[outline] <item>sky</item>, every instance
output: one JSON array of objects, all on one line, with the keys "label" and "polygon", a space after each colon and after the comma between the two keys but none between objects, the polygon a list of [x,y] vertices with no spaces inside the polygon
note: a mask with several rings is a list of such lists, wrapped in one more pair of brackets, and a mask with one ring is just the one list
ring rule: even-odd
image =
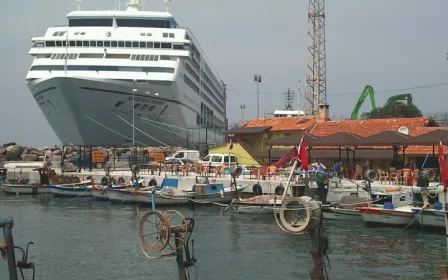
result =
[{"label": "sky", "polygon": [[[375,89],[377,105],[381,107],[391,95],[409,92],[413,94],[415,104],[425,113],[446,112],[448,84],[448,36],[446,36],[448,1],[444,0],[423,1],[419,0],[334,0],[326,2],[326,34],[327,90],[331,116],[336,118],[349,117],[365,85],[369,84]],[[180,25],[190,28],[216,71],[228,86],[228,112],[229,124],[239,123],[242,119],[240,105],[244,104],[244,121],[257,116],[257,102],[256,85],[253,80],[254,73],[262,76],[260,87],[260,116],[274,111],[277,107],[284,108],[284,93],[288,88],[297,93],[298,80],[302,80],[300,93],[304,94],[305,66],[308,55],[308,0],[278,0],[274,1],[260,0],[171,0],[170,10]],[[0,137],[0,144],[13,141],[25,145],[37,146],[61,144],[26,87],[25,78],[33,59],[28,55],[32,37],[43,36],[48,27],[67,24],[65,14],[77,9],[77,2],[73,0],[22,0],[18,1],[3,1],[0,11],[0,36],[4,43],[0,44],[0,78],[1,90],[0,117],[3,127]],[[113,9],[115,0],[84,0],[80,7],[84,10]],[[159,11],[164,9],[163,0],[145,1],[145,8]],[[360,112],[369,111],[371,105],[367,101]],[[296,95],[293,106],[298,107]],[[441,83],[447,83],[441,86],[432,86]]]}]

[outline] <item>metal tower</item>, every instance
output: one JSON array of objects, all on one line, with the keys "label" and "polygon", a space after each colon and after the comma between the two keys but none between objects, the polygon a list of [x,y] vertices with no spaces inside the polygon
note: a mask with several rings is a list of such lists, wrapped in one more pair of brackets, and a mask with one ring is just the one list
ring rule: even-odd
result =
[{"label": "metal tower", "polygon": [[288,88],[287,92],[284,92],[285,98],[285,109],[288,110],[292,110],[292,103],[294,99],[294,92],[289,89]]},{"label": "metal tower", "polygon": [[325,34],[325,17],[324,6],[325,0],[309,0],[308,17],[309,29],[308,34],[310,41],[308,48],[309,52],[309,59],[306,64],[307,65],[305,97],[306,101],[305,110],[307,114],[316,114],[318,104],[327,104],[326,75]]}]

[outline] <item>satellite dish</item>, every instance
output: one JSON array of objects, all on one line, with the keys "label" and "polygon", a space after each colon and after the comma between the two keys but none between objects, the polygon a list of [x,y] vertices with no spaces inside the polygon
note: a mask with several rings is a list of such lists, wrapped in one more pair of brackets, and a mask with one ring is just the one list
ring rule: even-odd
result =
[{"label": "satellite dish", "polygon": [[402,127],[399,127],[398,132],[405,135],[409,135],[409,131],[408,127],[404,126],[400,126]]}]

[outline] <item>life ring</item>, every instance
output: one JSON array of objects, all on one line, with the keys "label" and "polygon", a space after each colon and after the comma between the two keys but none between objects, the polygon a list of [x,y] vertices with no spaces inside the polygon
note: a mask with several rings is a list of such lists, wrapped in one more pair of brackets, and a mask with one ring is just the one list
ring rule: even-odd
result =
[{"label": "life ring", "polygon": [[275,189],[274,193],[277,195],[283,195],[285,189],[282,185],[278,185]]},{"label": "life ring", "polygon": [[430,182],[435,180],[436,178],[436,173],[434,169],[426,169],[426,175],[428,179]]},{"label": "life ring", "polygon": [[103,177],[101,180],[101,185],[106,186],[104,185],[108,185],[109,181],[107,177]]},{"label": "life ring", "polygon": [[263,193],[262,188],[260,184],[254,184],[253,187],[253,193],[256,195],[262,195]]},{"label": "life ring", "polygon": [[148,184],[149,187],[153,186],[157,186],[158,185],[156,180],[154,178],[150,180]]},{"label": "life ring", "polygon": [[32,191],[33,194],[37,194],[38,193],[38,189],[37,188],[33,188]]},{"label": "life ring", "polygon": [[118,179],[118,184],[120,185],[124,185],[125,184],[125,180],[121,175]]}]

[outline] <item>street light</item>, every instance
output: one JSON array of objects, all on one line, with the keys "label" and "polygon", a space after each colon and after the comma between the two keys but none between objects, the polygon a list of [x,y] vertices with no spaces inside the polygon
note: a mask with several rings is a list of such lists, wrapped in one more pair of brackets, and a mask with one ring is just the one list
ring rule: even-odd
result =
[{"label": "street light", "polygon": [[254,75],[254,81],[257,85],[257,118],[259,118],[259,83],[261,83],[262,79],[261,75]]},{"label": "street light", "polygon": [[132,134],[132,144],[134,148],[135,146],[135,103],[135,92],[137,92],[137,89],[135,87],[136,80],[134,78],[133,83],[134,81],[132,92],[132,126],[133,127]]},{"label": "street light", "polygon": [[241,119],[242,117],[241,122],[242,124],[244,121],[244,114],[245,104],[241,104],[240,106],[241,112]]}]

